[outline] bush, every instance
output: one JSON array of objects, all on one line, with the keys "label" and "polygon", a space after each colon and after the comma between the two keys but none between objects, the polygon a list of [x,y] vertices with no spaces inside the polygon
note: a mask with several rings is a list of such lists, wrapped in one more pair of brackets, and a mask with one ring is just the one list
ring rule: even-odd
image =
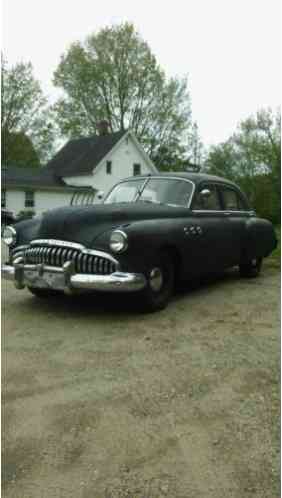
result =
[{"label": "bush", "polygon": [[18,213],[17,217],[17,221],[21,221],[33,218],[35,214],[35,211],[31,209],[27,209],[29,210],[23,210]]}]

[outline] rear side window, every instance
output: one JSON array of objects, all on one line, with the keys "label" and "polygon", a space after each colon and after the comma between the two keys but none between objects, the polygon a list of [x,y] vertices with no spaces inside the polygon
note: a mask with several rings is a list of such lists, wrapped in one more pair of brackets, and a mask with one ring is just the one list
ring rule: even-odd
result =
[{"label": "rear side window", "polygon": [[221,188],[221,191],[223,200],[224,208],[225,210],[234,211],[247,210],[248,208],[245,203],[244,201],[238,193],[234,190],[227,187],[223,187],[225,188]]},{"label": "rear side window", "polygon": [[[214,211],[218,211],[222,209],[220,203],[217,187],[211,184],[201,185],[200,191],[196,193],[196,195],[195,199],[193,203],[193,209],[196,210],[200,210],[207,211],[205,210]],[[210,194],[209,196],[203,196],[200,192],[204,191],[202,190],[207,190],[211,193]]]}]

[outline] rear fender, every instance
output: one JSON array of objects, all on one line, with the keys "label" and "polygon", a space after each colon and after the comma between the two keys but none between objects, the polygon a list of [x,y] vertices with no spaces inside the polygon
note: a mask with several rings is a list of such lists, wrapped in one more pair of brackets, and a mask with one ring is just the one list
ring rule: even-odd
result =
[{"label": "rear fender", "polygon": [[271,222],[267,220],[254,217],[248,220],[246,224],[246,229],[244,233],[242,244],[242,260],[248,260],[254,258],[260,258],[267,257],[276,248],[277,244],[277,240],[274,228]]}]

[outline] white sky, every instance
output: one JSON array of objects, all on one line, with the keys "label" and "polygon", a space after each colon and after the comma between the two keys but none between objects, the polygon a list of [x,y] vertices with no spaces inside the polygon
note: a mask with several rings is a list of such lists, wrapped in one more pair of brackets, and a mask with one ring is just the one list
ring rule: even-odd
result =
[{"label": "white sky", "polygon": [[199,130],[205,145],[226,140],[234,130],[239,121],[262,107],[270,106],[275,108],[280,104],[281,80],[280,0],[170,0],[166,2],[157,0],[47,0],[2,0],[2,48],[10,65],[20,60],[33,62],[35,76],[41,81],[43,89],[53,101],[58,94],[52,85],[52,74],[59,62],[60,56],[74,40],[82,40],[90,33],[110,24],[127,20],[133,22],[143,38],[148,42],[159,63],[169,75],[188,75],[189,87],[192,103],[193,118],[198,122]]}]

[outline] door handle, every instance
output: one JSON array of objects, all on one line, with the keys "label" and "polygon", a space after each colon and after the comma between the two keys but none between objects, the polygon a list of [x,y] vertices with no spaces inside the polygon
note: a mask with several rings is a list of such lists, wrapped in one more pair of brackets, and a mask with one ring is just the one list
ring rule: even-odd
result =
[{"label": "door handle", "polygon": [[229,212],[223,212],[224,216],[229,216],[232,214]]}]

